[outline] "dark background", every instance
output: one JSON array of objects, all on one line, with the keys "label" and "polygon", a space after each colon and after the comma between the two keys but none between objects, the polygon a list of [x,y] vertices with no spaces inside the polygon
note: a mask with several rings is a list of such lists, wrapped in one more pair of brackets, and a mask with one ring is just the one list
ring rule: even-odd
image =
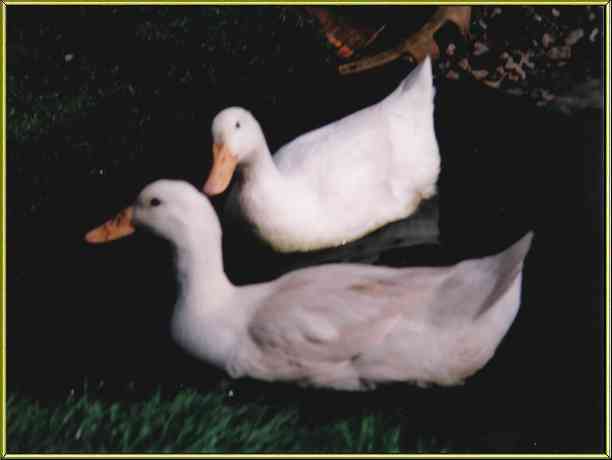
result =
[{"label": "dark background", "polygon": [[[295,7],[176,7],[172,8],[108,7],[8,7],[7,45],[7,380],[10,392],[31,395],[41,400],[61,398],[86,382],[106,398],[137,399],[152,387],[213,386],[221,376],[184,355],[168,338],[168,321],[175,298],[171,252],[166,244],[146,234],[97,248],[83,243],[84,233],[130,203],[144,185],[157,178],[182,178],[200,187],[209,171],[211,146],[210,121],[221,108],[237,104],[252,110],[263,127],[272,151],[297,135],[385,97],[413,67],[405,61],[354,77],[338,77],[334,55],[322,40],[315,23]],[[501,250],[531,228],[537,234],[526,263],[522,307],[516,321],[490,364],[463,387],[422,391],[401,386],[369,395],[343,395],[285,390],[328,413],[339,405],[404,405],[420,430],[445,428],[467,438],[483,432],[492,433],[483,449],[510,447],[527,451],[588,452],[603,449],[604,295],[603,112],[585,109],[567,116],[469,80],[450,81],[436,72],[436,130],[443,160],[439,188],[440,244],[381,251],[373,262],[389,265],[444,264]],[[228,228],[224,244],[228,274],[239,284],[270,279],[290,267],[312,263],[316,256],[278,256],[234,228]],[[358,243],[338,254],[337,260],[361,260]],[[272,385],[255,386],[243,392],[275,392]],[[213,202],[221,210],[224,197]],[[592,53],[589,62],[604,59]]]}]

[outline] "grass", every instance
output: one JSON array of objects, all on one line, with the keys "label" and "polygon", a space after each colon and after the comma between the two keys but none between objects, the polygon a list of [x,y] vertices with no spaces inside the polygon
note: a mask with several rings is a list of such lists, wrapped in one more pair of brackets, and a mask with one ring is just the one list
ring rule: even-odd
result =
[{"label": "grass", "polygon": [[[235,406],[225,403],[226,396],[220,392],[201,394],[192,389],[185,389],[170,398],[163,397],[159,389],[146,400],[135,403],[105,401],[88,392],[78,396],[73,393],[66,399],[50,403],[19,396],[15,394],[9,395],[7,411],[9,452],[13,453],[76,452],[217,453],[228,452],[400,452],[400,421],[377,414],[366,414],[315,426],[303,423],[297,407],[275,408],[269,405],[255,402]],[[432,446],[421,440],[421,448],[429,450]]]}]

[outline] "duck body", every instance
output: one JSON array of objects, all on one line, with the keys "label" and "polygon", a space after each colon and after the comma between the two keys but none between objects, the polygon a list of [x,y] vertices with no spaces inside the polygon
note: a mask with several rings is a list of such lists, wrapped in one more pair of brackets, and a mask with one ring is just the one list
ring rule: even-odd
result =
[{"label": "duck body", "polygon": [[[463,272],[477,268],[461,265],[448,269],[395,269],[346,264],[324,266],[301,270],[282,277],[267,287],[270,291],[250,318],[225,370],[234,377],[254,377],[261,380],[295,382],[303,386],[330,388],[341,390],[371,390],[384,383],[409,382],[420,386],[461,384],[488,362],[513,321],[520,305],[521,273],[501,284],[493,280],[486,293],[496,299],[481,312],[485,296],[482,292],[471,297],[462,292],[458,298],[452,298],[453,291],[460,291],[454,283],[463,283]],[[473,311],[467,312],[460,304],[470,300]],[[442,305],[448,312],[435,311]],[[457,313],[449,311],[454,307],[461,311]],[[449,295],[445,302],[439,297]]]},{"label": "duck body", "polygon": [[[212,124],[216,145],[227,145],[232,152],[244,150],[244,146],[230,147],[235,123],[260,133],[247,149],[251,152],[234,154],[242,176],[229,202],[239,207],[243,216],[254,226],[258,234],[280,252],[305,251],[337,246],[359,238],[393,221],[407,217],[415,212],[422,200],[435,195],[440,166],[440,160],[433,122],[433,89],[430,63],[429,59],[414,70],[395,91],[378,103],[325,126],[300,136],[284,146],[272,157],[260,128],[253,116],[244,109],[230,108],[221,112]],[[212,195],[222,188],[215,187],[214,166],[204,190]]]},{"label": "duck body", "polygon": [[[161,181],[148,186],[142,193],[133,210],[133,220],[170,240],[175,246],[180,293],[172,318],[172,336],[188,353],[225,370],[231,377],[250,377],[262,380],[292,382],[300,385],[345,390],[370,390],[383,383],[410,382],[425,386],[429,384],[456,385],[483,367],[491,358],[519,310],[523,261],[530,247],[531,233],[503,252],[492,256],[464,261],[449,267],[389,268],[358,264],[330,264],[296,270],[270,282],[237,287],[230,282],[223,271],[220,225],[209,202],[192,187],[182,182]],[[168,210],[146,208],[152,197],[159,197]],[[102,240],[110,239],[105,231]]]}]

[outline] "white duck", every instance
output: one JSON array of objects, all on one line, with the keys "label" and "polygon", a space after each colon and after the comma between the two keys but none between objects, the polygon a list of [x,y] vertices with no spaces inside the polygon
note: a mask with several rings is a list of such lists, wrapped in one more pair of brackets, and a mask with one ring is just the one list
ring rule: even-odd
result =
[{"label": "white duck", "polygon": [[531,233],[498,255],[460,262],[451,267],[398,269],[356,264],[330,264],[293,271],[271,282],[238,287],[231,284],[223,271],[220,224],[209,201],[192,186],[184,182],[162,180],[147,186],[131,208],[86,235],[87,242],[104,242],[129,234],[140,224],[172,242],[176,250],[180,291],[172,320],[173,336],[189,353],[223,369],[232,377],[248,376],[267,381],[291,381],[302,385],[347,390],[369,390],[382,383],[407,381],[423,385],[431,383],[446,385],[458,384],[487,364],[519,310],[523,261],[530,247]]},{"label": "white duck", "polygon": [[227,188],[237,166],[241,173],[237,200],[243,215],[255,228],[258,234],[280,252],[305,251],[337,246],[359,238],[390,222],[404,218],[414,213],[422,199],[435,195],[440,166],[438,146],[434,131],[433,102],[434,92],[430,59],[426,58],[399,86],[396,90],[380,102],[320,128],[300,136],[284,146],[272,157],[260,126],[252,114],[243,108],[231,107],[220,112],[213,121],[213,166],[204,187],[205,194],[212,195],[220,194]]}]

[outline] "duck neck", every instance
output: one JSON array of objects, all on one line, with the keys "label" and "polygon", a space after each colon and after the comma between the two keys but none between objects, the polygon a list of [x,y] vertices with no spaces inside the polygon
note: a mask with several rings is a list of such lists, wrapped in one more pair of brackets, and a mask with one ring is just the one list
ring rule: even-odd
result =
[{"label": "duck neck", "polygon": [[280,172],[274,162],[269,149],[265,140],[262,140],[254,149],[250,157],[252,159],[244,163],[241,168],[241,173],[243,181],[248,182],[258,182],[261,180],[268,182],[280,178]]},{"label": "duck neck", "polygon": [[177,275],[181,291],[182,304],[188,307],[209,310],[221,308],[227,298],[235,288],[224,273],[220,234],[217,242],[207,242],[203,237],[210,229],[203,228],[193,232],[182,239],[180,243],[175,243]]}]

